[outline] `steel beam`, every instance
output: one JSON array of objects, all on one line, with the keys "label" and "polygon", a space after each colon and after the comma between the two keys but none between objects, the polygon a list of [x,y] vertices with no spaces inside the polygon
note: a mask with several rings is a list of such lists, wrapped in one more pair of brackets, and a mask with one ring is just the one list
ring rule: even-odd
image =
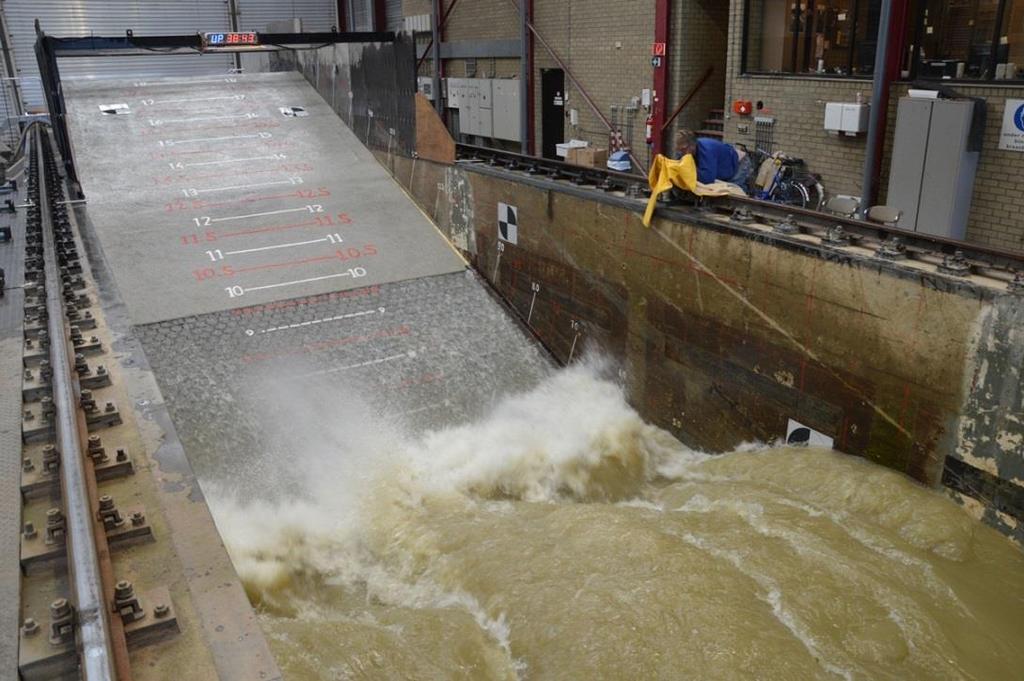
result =
[{"label": "steel beam", "polygon": [[441,90],[441,28],[442,24],[441,13],[441,0],[432,0],[431,25],[432,34],[431,53],[433,71],[432,80],[432,90],[434,98],[434,106],[443,119],[444,107]]},{"label": "steel beam", "polygon": [[525,155],[530,153],[529,142],[529,100],[530,78],[529,40],[530,36],[529,26],[530,18],[530,9],[526,0],[520,3],[519,14],[520,31],[519,48],[520,83],[519,92],[520,136],[521,152]]},{"label": "steel beam", "polygon": [[670,40],[671,0],[656,0],[655,9],[655,26],[654,39],[655,43],[663,43],[666,47],[665,54],[662,58],[660,66],[654,66],[652,109],[653,123],[653,156],[663,152],[664,142],[664,132],[668,94],[668,86],[669,74],[668,61],[672,48]]},{"label": "steel beam", "polygon": [[447,42],[441,42],[440,57],[444,59],[485,58],[520,58],[522,49],[521,40],[470,40]]},{"label": "steel beam", "polygon": [[893,0],[882,0],[875,57],[873,84],[866,152],[863,168],[860,207],[861,214],[866,215],[875,198],[878,180],[877,168],[880,151],[880,142],[884,134],[889,88],[890,84],[887,76],[890,40],[890,29],[893,12]]}]

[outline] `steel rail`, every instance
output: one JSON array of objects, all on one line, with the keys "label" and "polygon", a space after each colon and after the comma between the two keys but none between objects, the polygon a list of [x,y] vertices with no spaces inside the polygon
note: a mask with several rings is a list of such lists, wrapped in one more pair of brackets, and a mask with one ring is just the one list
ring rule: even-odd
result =
[{"label": "steel rail", "polygon": [[70,339],[66,326],[56,249],[56,240],[48,195],[55,178],[48,177],[47,156],[43,147],[50,142],[38,128],[35,132],[36,159],[39,164],[39,202],[44,243],[43,253],[46,296],[47,329],[49,334],[56,443],[60,454],[60,475],[67,531],[66,536],[69,578],[73,593],[82,678],[86,681],[113,681],[117,680],[108,612],[101,575],[100,556],[95,542],[93,512],[78,420],[79,406],[72,379],[69,353]]},{"label": "steel rail", "polygon": [[[854,236],[883,242],[896,236],[913,255],[942,257],[960,252],[971,264],[1012,273],[1024,271],[1024,252],[998,248],[857,219],[834,215],[800,207],[740,196],[701,199],[700,205],[717,213],[730,214],[738,208],[745,208],[755,217],[768,224],[780,222],[791,216],[806,234],[838,225]],[[569,181],[576,185],[594,186],[607,192],[623,191],[633,198],[643,198],[650,194],[646,177],[599,168],[578,166],[561,161],[464,144],[456,144],[457,155],[461,163],[481,162],[511,171],[523,172],[535,177]],[[684,206],[676,206],[676,211],[690,210]]]}]

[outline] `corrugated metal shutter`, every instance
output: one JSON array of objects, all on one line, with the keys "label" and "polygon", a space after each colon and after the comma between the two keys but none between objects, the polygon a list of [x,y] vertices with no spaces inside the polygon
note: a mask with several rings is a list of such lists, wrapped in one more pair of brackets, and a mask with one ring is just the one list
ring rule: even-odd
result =
[{"label": "corrugated metal shutter", "polygon": [[302,30],[306,32],[328,32],[332,26],[337,26],[337,0],[238,0],[239,17],[238,22],[239,30],[267,31],[267,25],[272,22],[297,18],[302,20]]},{"label": "corrugated metal shutter", "polygon": [[[207,31],[230,30],[227,3],[223,0],[4,0],[3,8],[8,20],[18,71],[23,80],[26,106],[38,107],[44,105],[34,48],[36,38],[33,21],[38,17],[44,32],[57,37],[70,37],[88,35],[123,35],[129,28],[139,35],[178,35]],[[235,64],[231,55],[192,55],[64,58],[59,63],[62,80],[90,77],[94,78],[183,76],[226,72]]]},{"label": "corrugated metal shutter", "polygon": [[386,0],[386,11],[387,23],[386,30],[391,31],[398,32],[403,29],[404,22],[402,6],[402,0]]}]

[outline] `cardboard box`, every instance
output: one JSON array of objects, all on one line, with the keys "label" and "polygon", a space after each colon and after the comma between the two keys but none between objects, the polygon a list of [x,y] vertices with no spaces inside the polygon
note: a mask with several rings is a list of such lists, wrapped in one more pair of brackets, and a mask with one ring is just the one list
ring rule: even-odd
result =
[{"label": "cardboard box", "polygon": [[608,153],[607,149],[592,147],[586,147],[584,148],[575,148],[569,149],[566,158],[567,162],[575,165],[605,168],[608,157]]}]

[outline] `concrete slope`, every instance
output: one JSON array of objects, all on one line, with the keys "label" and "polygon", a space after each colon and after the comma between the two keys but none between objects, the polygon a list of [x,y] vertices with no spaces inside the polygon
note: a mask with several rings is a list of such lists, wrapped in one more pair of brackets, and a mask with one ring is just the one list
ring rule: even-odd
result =
[{"label": "concrete slope", "polygon": [[146,323],[324,293],[460,271],[465,265],[398,186],[310,86],[295,72],[143,81],[72,81],[64,86],[77,165],[90,212],[134,323]]}]

